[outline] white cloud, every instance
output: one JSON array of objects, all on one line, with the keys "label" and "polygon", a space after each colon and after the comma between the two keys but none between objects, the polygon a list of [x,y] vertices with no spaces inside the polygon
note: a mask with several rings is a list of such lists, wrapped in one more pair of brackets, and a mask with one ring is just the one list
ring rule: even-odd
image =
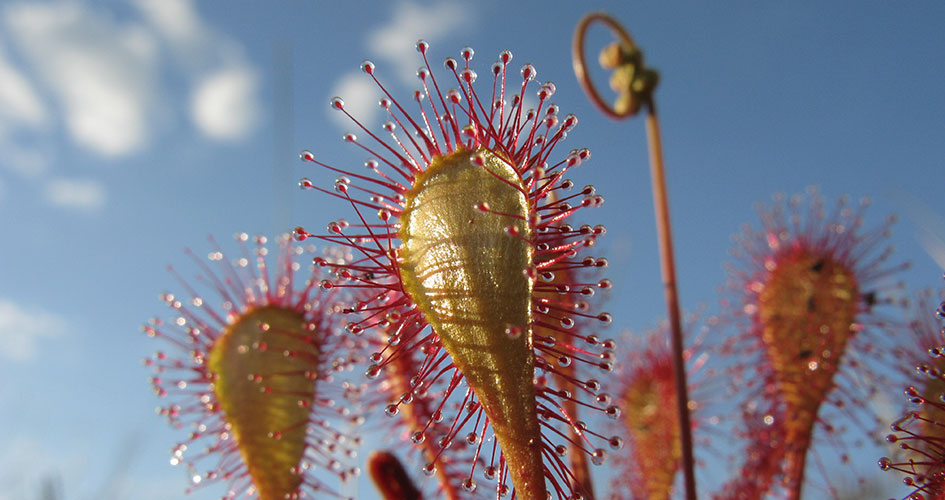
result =
[{"label": "white cloud", "polygon": [[104,186],[101,182],[87,179],[70,179],[56,178],[47,183],[46,194],[48,201],[54,205],[66,208],[94,211],[104,206],[106,199],[106,191]]},{"label": "white cloud", "polygon": [[62,318],[50,313],[36,309],[26,309],[8,300],[0,299],[0,357],[15,361],[29,361],[35,358],[37,353],[37,345],[41,338],[51,338],[59,336],[65,329],[65,323]]},{"label": "white cloud", "polygon": [[0,134],[8,121],[18,125],[23,125],[35,127],[45,124],[48,118],[47,111],[44,105],[26,77],[11,64],[7,59],[5,48],[0,43]]},{"label": "white cloud", "polygon": [[9,168],[23,177],[35,179],[46,170],[48,163],[45,153],[24,145],[22,139],[36,135],[47,128],[49,121],[49,111],[32,84],[24,73],[19,70],[9,59],[5,47],[0,43],[0,165]]},{"label": "white cloud", "polygon": [[179,51],[204,50],[206,45],[207,37],[207,30],[192,2],[188,0],[135,0],[134,4],[155,29]]},{"label": "white cloud", "polygon": [[65,2],[45,4],[13,4],[4,9],[5,25],[39,78],[58,100],[63,112],[67,129],[76,143],[106,156],[121,156],[140,150],[147,144],[150,131],[148,115],[153,102],[153,84],[156,61],[156,44],[152,34],[134,23],[120,24],[112,18],[79,3]]},{"label": "white cloud", "polygon": [[[394,75],[411,88],[418,88],[419,82],[416,77],[416,71],[422,64],[422,60],[416,50],[416,42],[421,38],[433,44],[447,35],[460,31],[472,22],[470,6],[446,2],[426,6],[406,1],[394,5],[392,19],[367,35],[367,49],[384,75]],[[341,96],[345,102],[345,109],[369,129],[375,127],[383,111],[377,104],[381,93],[369,76],[359,72],[340,75],[333,88],[333,95]],[[329,110],[331,119],[344,130],[355,128],[348,118],[334,110]]]},{"label": "white cloud", "polygon": [[454,33],[471,23],[471,4],[445,2],[428,6],[407,2],[396,5],[393,17],[389,23],[372,32],[368,37],[368,48],[373,55],[393,65],[390,72],[401,77],[406,84],[413,85],[417,82],[415,71],[422,63],[415,47],[418,39],[423,39],[432,44],[446,35]]},{"label": "white cloud", "polygon": [[[233,140],[253,130],[261,117],[256,69],[246,60],[239,43],[207,26],[192,0],[136,0],[138,19],[118,19],[102,6],[64,0],[44,3],[19,2],[7,5],[1,10],[3,26],[31,72],[23,73],[7,60],[0,46],[0,152],[16,148],[8,136],[18,129],[43,127],[53,120],[62,122],[75,143],[105,157],[121,157],[146,149],[160,122],[155,116],[168,112],[186,116],[204,136],[216,140]],[[163,61],[170,61],[192,85],[190,99],[173,98],[182,106],[159,106],[159,99],[167,93],[160,78]],[[21,172],[41,171],[44,164],[24,151],[13,151],[20,160],[3,160]],[[169,58],[158,57],[165,48],[171,54]],[[54,102],[42,102],[48,95]]]},{"label": "white cloud", "polygon": [[257,72],[245,59],[239,46],[231,40],[207,26],[201,18],[193,2],[189,0],[136,0],[135,4],[156,32],[169,44],[177,62],[189,73],[192,83],[189,113],[193,123],[206,137],[217,140],[232,140],[242,138],[254,129],[259,121],[261,105],[258,98],[258,81]]},{"label": "white cloud", "polygon": [[257,79],[255,73],[245,66],[234,66],[206,76],[195,89],[191,101],[191,115],[194,122],[203,133],[212,138],[226,140],[238,139],[248,134],[257,122],[259,113],[254,97],[257,89]]},{"label": "white cloud", "polygon": [[[146,150],[155,135],[168,131],[168,124],[180,119],[192,123],[199,136],[214,140],[240,139],[257,128],[263,108],[259,98],[259,74],[237,41],[214,29],[203,20],[193,0],[133,0],[133,10],[117,17],[107,3],[58,0],[35,2],[21,1],[0,3],[0,38],[11,42],[6,46],[0,45],[0,165],[29,181],[44,180],[59,163],[59,135],[65,135],[77,146],[103,157],[120,158]],[[102,184],[91,180],[69,181],[60,179],[41,185],[47,202],[69,208],[94,209],[103,206],[106,192]],[[170,89],[165,73],[190,85],[182,94]]]},{"label": "white cloud", "polygon": [[[344,75],[337,81],[333,90],[333,95],[343,97],[345,110],[360,121],[366,127],[370,128],[377,123],[382,110],[378,103],[380,99],[381,92],[369,76],[361,72],[351,72]],[[344,113],[332,108],[329,111],[331,118],[343,129],[357,133],[361,131]],[[325,108],[329,108],[327,102]]]}]

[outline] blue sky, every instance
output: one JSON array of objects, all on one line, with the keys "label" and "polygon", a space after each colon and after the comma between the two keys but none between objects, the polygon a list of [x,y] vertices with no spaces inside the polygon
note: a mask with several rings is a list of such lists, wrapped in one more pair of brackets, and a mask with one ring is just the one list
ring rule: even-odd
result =
[{"label": "blue sky", "polygon": [[[4,0],[0,10],[0,430],[0,500],[35,498],[41,477],[59,476],[66,499],[162,499],[182,497],[186,472],[168,465],[168,450],[179,437],[157,417],[141,359],[159,347],[139,333],[141,323],[166,311],[157,294],[178,288],[164,267],[172,262],[188,276],[183,248],[205,251],[208,234],[224,240],[235,232],[277,234],[300,224],[318,229],[351,209],[295,185],[304,175],[327,187],[335,176],[298,162],[298,151],[309,148],[330,164],[358,167],[365,158],[340,140],[350,126],[329,110],[328,99],[338,94],[365,123],[378,124],[377,92],[358,68],[363,58],[374,60],[379,77],[405,100],[416,85],[416,38],[428,39],[435,62],[472,45],[482,76],[502,49],[511,49],[517,63],[533,62],[542,79],[557,83],[556,103],[581,119],[566,148],[589,147],[594,157],[571,176],[579,185],[595,184],[608,202],[587,216],[609,228],[597,251],[611,260],[609,275],[616,284],[608,309],[616,314],[611,333],[647,327],[663,315],[642,121],[615,123],[597,113],[577,87],[571,68],[569,44],[578,18],[590,10],[605,9],[625,23],[663,78],[658,91],[683,307],[715,310],[731,235],[757,219],[751,206],[777,192],[792,194],[816,184],[829,200],[843,194],[874,199],[865,221],[871,227],[893,212],[901,215],[892,238],[898,252],[892,261],[910,260],[914,266],[900,276],[910,289],[941,287],[945,256],[945,68],[941,63],[943,3],[894,4],[875,1],[852,4],[731,2],[726,4],[679,3],[573,2],[558,7],[539,3],[281,1],[276,4],[244,1],[23,2]],[[875,476],[875,456],[866,453],[862,468]],[[190,498],[218,498],[219,488]],[[601,46],[606,36],[596,31],[591,46]],[[374,498],[364,485],[359,498]]]}]

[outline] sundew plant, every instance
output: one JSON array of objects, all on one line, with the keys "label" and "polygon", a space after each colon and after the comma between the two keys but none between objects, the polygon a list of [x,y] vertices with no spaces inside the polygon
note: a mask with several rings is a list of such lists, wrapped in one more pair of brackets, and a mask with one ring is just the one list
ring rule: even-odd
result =
[{"label": "sundew plant", "polygon": [[939,65],[945,7],[931,4],[781,5],[542,4],[400,0],[396,2],[43,1],[11,0],[0,6],[0,253],[0,425],[0,499],[25,499],[644,500],[679,499],[816,500],[945,498],[945,256],[941,163],[945,155],[945,66]]},{"label": "sundew plant", "polygon": [[[671,499],[845,498],[846,480],[862,493],[872,487],[853,465],[890,422],[893,430],[884,440],[901,451],[872,460],[878,469],[902,472],[909,499],[939,498],[945,489],[945,457],[938,442],[938,385],[905,388],[914,408],[892,422],[880,406],[910,381],[909,324],[904,318],[907,263],[897,262],[891,242],[894,215],[875,226],[866,224],[869,201],[827,200],[814,188],[758,208],[761,224],[734,237],[726,285],[719,288],[719,312],[706,318],[697,340],[683,332],[668,189],[657,103],[660,76],[623,26],[607,14],[594,13],[577,23],[571,54],[578,83],[597,109],[614,121],[641,115],[645,121],[653,203],[666,324],[641,343],[611,326],[623,304],[611,301],[610,259],[627,256],[601,251],[607,227],[594,221],[606,198],[581,177],[589,168],[613,168],[645,154],[629,150],[598,167],[590,149],[570,143],[580,119],[557,104],[557,85],[506,48],[484,63],[471,46],[444,58],[424,39],[416,41],[417,90],[398,97],[383,66],[364,59],[359,69],[379,99],[381,127],[359,117],[340,95],[327,104],[352,127],[341,140],[368,158],[360,165],[338,165],[327,152],[305,149],[299,154],[309,173],[297,182],[306,195],[342,201],[346,212],[311,214],[280,240],[275,264],[261,235],[252,250],[240,234],[241,256],[228,259],[218,246],[208,256],[217,269],[195,259],[202,285],[212,291],[213,300],[174,271],[187,295],[162,295],[175,316],[151,321],[143,330],[169,346],[149,359],[156,394],[169,402],[158,410],[183,434],[170,463],[187,467],[191,491],[222,484],[223,498],[358,498],[366,494],[351,485],[365,474],[383,499],[444,498],[508,498],[524,500]],[[615,39],[588,58],[589,32],[601,28]],[[934,356],[941,356],[936,332],[918,333]],[[942,378],[941,369],[926,363],[917,368],[928,379]],[[387,430],[383,439],[364,439],[368,428]],[[605,182],[619,197],[623,186]],[[598,85],[609,74],[606,94]],[[712,457],[727,457],[724,469]]]}]

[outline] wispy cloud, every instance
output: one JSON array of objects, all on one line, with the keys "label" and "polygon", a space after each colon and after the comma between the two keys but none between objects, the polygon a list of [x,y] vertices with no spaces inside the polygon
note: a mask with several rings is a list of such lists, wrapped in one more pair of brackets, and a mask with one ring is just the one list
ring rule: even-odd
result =
[{"label": "wispy cloud", "polygon": [[[136,0],[141,20],[119,21],[105,11],[74,2],[40,3],[18,3],[7,6],[3,12],[4,23],[42,84],[57,100],[63,111],[67,129],[76,143],[104,156],[121,156],[144,150],[154,132],[157,95],[166,91],[159,80],[160,50],[169,49],[170,59],[192,84],[190,102],[183,110],[205,137],[218,140],[230,140],[243,137],[253,129],[260,115],[255,68],[245,59],[237,42],[208,27],[191,0]],[[44,107],[23,76],[8,70],[9,78],[4,78],[4,66],[0,59],[0,103],[4,103],[4,90],[21,104],[14,110],[24,119],[38,120]],[[232,121],[226,124],[221,116],[224,106]]]},{"label": "wispy cloud", "polygon": [[104,186],[101,182],[90,179],[75,179],[55,178],[47,182],[46,195],[51,204],[66,208],[94,211],[104,206],[106,201],[106,191]]},{"label": "wispy cloud", "polygon": [[[0,165],[24,178],[36,181],[54,175],[60,150],[55,141],[63,134],[80,148],[105,158],[120,159],[146,150],[157,135],[172,132],[170,125],[179,119],[190,123],[200,136],[214,141],[241,140],[257,128],[263,114],[259,94],[259,75],[238,42],[204,22],[193,0],[134,0],[133,9],[118,17],[103,4],[58,0],[46,2],[13,1],[0,7]],[[45,200],[63,207],[95,208],[104,202],[105,185],[64,180],[42,185]],[[190,85],[181,96],[166,75]]]},{"label": "wispy cloud", "polygon": [[154,100],[153,82],[156,59],[156,47],[153,35],[135,24],[122,24],[79,3],[13,4],[4,9],[4,24],[37,76],[55,97],[64,114],[66,128],[76,143],[105,156],[119,156],[140,150],[147,144],[150,130],[148,115]]},{"label": "wispy cloud", "polygon": [[51,338],[61,335],[65,330],[65,322],[60,316],[37,309],[25,308],[7,299],[0,299],[0,357],[15,361],[30,361],[36,357],[38,350],[38,344],[42,338]]},{"label": "wispy cloud", "polygon": [[256,93],[257,79],[254,73],[244,66],[232,66],[206,76],[196,88],[191,98],[191,115],[194,122],[205,135],[217,139],[238,139],[248,134],[253,128],[258,120],[259,110],[251,96]]},{"label": "wispy cloud", "polygon": [[406,85],[414,85],[417,80],[414,72],[420,65],[415,46],[417,40],[422,38],[432,44],[443,37],[469,27],[474,21],[470,4],[446,2],[429,5],[407,2],[401,2],[394,7],[393,16],[389,23],[375,30],[368,35],[368,48],[374,56],[392,65],[390,72],[399,76]]},{"label": "wispy cloud", "polygon": [[191,57],[207,49],[208,28],[204,24],[193,4],[190,0],[136,0],[132,3],[137,7],[149,24],[165,39],[169,42],[177,53],[185,57]]},{"label": "wispy cloud", "polygon": [[175,61],[190,79],[192,87],[189,110],[189,117],[199,131],[209,138],[217,140],[236,140],[244,137],[255,128],[261,115],[258,94],[258,71],[246,60],[238,44],[210,27],[203,21],[191,0],[136,0],[135,4],[154,31],[166,42],[174,56]]},{"label": "wispy cloud", "polygon": [[[367,48],[372,57],[386,75],[396,75],[404,85],[417,87],[416,70],[421,64],[415,47],[417,40],[422,38],[432,44],[447,36],[471,27],[475,20],[475,14],[470,5],[447,2],[426,5],[405,1],[393,5],[390,21],[370,32],[367,37]],[[340,75],[333,88],[334,94],[344,98],[346,110],[369,128],[377,124],[381,110],[377,105],[380,93],[369,77],[358,71]],[[329,110],[331,119],[345,129],[350,128],[351,122],[340,113]]]},{"label": "wispy cloud", "polygon": [[37,127],[45,124],[48,120],[48,112],[27,77],[10,63],[4,45],[0,42],[0,134],[6,128],[14,125],[21,126]]},{"label": "wispy cloud", "polygon": [[[345,104],[345,110],[365,125],[369,126],[376,123],[382,110],[378,104],[381,92],[374,83],[361,72],[350,72],[343,75],[336,83],[333,90],[334,95],[343,96]],[[337,110],[329,109],[330,117],[344,130],[356,128],[349,118]]]},{"label": "wispy cloud", "polygon": [[48,155],[42,148],[31,147],[24,144],[24,136],[35,136],[49,128],[50,112],[27,75],[11,62],[6,47],[0,42],[0,165],[27,179],[36,179],[47,170],[49,164]]}]

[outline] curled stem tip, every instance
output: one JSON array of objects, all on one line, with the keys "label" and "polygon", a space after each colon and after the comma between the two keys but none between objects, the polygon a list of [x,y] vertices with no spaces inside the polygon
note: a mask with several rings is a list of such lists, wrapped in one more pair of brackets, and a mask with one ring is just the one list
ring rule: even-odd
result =
[{"label": "curled stem tip", "polygon": [[[643,54],[627,31],[611,16],[602,12],[594,12],[586,15],[578,24],[572,44],[572,59],[574,71],[578,81],[585,92],[600,111],[613,119],[622,119],[637,114],[643,104],[651,104],[653,92],[658,84],[659,76],[656,71],[645,66]],[[596,22],[603,23],[616,36],[617,40],[606,46],[599,55],[599,63],[604,69],[611,70],[610,87],[617,95],[613,105],[607,104],[593,83],[587,70],[584,44],[588,28]]]},{"label": "curled stem tip", "polygon": [[[661,266],[668,316],[671,328],[671,340],[682,452],[682,464],[687,500],[696,500],[693,452],[685,369],[682,350],[682,337],[668,200],[659,128],[653,93],[659,80],[658,73],[645,67],[643,55],[625,28],[607,13],[595,12],[586,15],[577,26],[572,46],[572,57],[575,74],[580,84],[596,107],[611,118],[622,119],[637,114],[645,103],[647,109],[646,120],[654,205],[661,261]],[[603,23],[619,39],[605,48],[600,55],[599,62],[604,68],[613,70],[610,82],[611,88],[617,92],[617,98],[613,107],[606,104],[593,84],[586,70],[584,44],[588,28],[595,22]]]}]

